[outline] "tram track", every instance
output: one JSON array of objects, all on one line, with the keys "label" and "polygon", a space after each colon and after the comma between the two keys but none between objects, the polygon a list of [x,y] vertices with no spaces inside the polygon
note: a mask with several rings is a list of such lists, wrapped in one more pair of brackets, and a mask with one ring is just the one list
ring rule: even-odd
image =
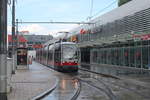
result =
[{"label": "tram track", "polygon": [[[131,86],[133,85],[134,87],[134,84],[131,85],[130,83],[126,82],[120,78],[118,77],[105,74],[102,74],[85,69],[79,69],[78,73],[73,73],[69,74],[59,73],[59,77],[64,78],[64,80],[70,81],[74,81],[76,83],[76,87],[73,91],[75,92],[68,94],[64,94],[69,98],[63,99],[60,100],[64,100],[82,100],[82,97],[86,96],[87,91],[83,89],[91,87],[95,92],[92,93],[94,96],[94,93],[96,93],[97,90],[100,95],[99,98],[103,97],[106,98],[102,100],[126,100],[126,99],[122,99],[122,95],[124,95],[124,91],[128,93],[128,90],[130,95],[130,93],[137,94],[133,96],[139,96],[143,98],[141,99],[127,99],[129,100],[150,100],[150,96],[148,95],[142,94],[139,90],[133,89],[136,88]],[[115,89],[121,91],[119,94],[114,91]],[[50,96],[54,91],[55,93],[55,90],[58,91],[56,87],[56,89],[52,92],[51,91]],[[94,99],[88,99],[91,100],[96,100]],[[83,84],[87,84],[83,86],[82,86]],[[85,93],[84,95],[81,93]],[[90,97],[89,95],[86,97]],[[45,99],[48,100],[50,99]],[[129,84],[129,88],[128,86]],[[61,91],[63,91],[62,89]],[[120,93],[121,95],[120,97]],[[44,98],[43,100],[45,100]],[[59,100],[61,99],[57,99]],[[84,87],[86,88],[83,88]]]},{"label": "tram track", "polygon": [[[105,93],[103,94],[107,94],[106,95],[109,99],[110,100],[118,100],[117,97],[116,95],[115,97],[115,95],[109,87],[110,86],[108,86],[103,82],[95,78],[90,79],[88,78],[89,79],[83,78],[82,78],[79,76],[75,77],[83,83],[85,83],[90,86],[98,90],[99,91]],[[103,85],[101,87],[95,84],[98,84],[96,83]],[[93,80],[93,79],[97,81],[95,83]],[[78,74],[81,75],[81,73]]]},{"label": "tram track", "polygon": [[76,100],[78,97],[81,91],[81,84],[80,80],[76,79],[78,82],[78,88],[75,93],[70,100]]},{"label": "tram track", "polygon": [[[96,74],[91,77],[91,76],[89,77],[96,80],[100,83],[103,84],[103,85],[107,91],[107,92],[103,89],[99,87],[95,86],[92,86],[101,90],[107,94],[109,96],[110,100],[119,100],[112,91],[112,88],[111,90],[110,86],[113,87],[118,86],[118,87],[129,91],[134,93],[139,96],[140,96],[145,99],[148,100],[150,99],[150,96],[143,94],[139,91],[126,86],[125,85],[125,84],[129,84],[130,86],[130,83],[124,82],[121,78],[114,76],[103,74],[95,72],[85,69],[80,69],[80,71],[82,71],[87,72],[91,74]],[[79,75],[84,75],[83,72],[81,74],[79,71]],[[91,83],[87,82],[85,83],[89,83],[87,84],[92,85]],[[105,80],[107,77],[107,81]],[[112,80],[115,82],[110,81]],[[143,88],[145,87],[140,86]],[[108,79],[111,78],[111,80]],[[118,82],[119,80],[119,84]]]},{"label": "tram track", "polygon": [[[59,82],[57,83],[59,83],[56,88],[45,97],[43,97],[37,100],[54,100],[52,99],[57,100],[76,100],[78,97],[80,93],[81,89],[81,84],[80,80],[76,79],[78,78],[70,77],[71,76],[63,73],[60,73],[58,72],[54,70],[53,69],[54,73],[56,72],[56,75],[58,79]],[[60,96],[55,98],[56,95]]]},{"label": "tram track", "polygon": [[111,92],[109,91],[111,91],[110,88],[108,92],[107,89],[102,88],[98,86],[92,84],[94,83],[80,79],[80,81],[85,83],[89,85],[102,92],[106,94],[110,100],[118,100],[115,95]]}]

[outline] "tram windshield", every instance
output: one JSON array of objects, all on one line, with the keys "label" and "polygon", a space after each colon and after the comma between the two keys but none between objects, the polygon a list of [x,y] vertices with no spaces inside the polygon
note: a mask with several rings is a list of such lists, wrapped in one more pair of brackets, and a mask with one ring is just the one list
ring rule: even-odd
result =
[{"label": "tram windshield", "polygon": [[71,45],[73,44],[69,45],[66,45],[66,44],[62,46],[62,52],[63,50],[62,56],[64,60],[67,60],[78,59],[78,49],[76,45]]}]

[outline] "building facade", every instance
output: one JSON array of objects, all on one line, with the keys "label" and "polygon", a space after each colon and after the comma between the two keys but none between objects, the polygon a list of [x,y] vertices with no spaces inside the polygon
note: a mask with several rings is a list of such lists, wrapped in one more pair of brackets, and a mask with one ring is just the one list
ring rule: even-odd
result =
[{"label": "building facade", "polygon": [[28,40],[27,45],[28,43],[28,49],[31,50],[36,50],[34,49],[42,48],[44,43],[45,43],[50,40],[54,38],[50,35],[24,35],[24,37]]},{"label": "building facade", "polygon": [[[136,69],[141,71],[142,70],[149,70],[150,68],[150,1],[148,0],[133,0],[115,9],[110,12],[103,15],[91,21],[95,23],[96,24],[87,25],[83,25],[79,27],[72,31],[73,32],[77,34],[76,36],[77,36],[78,43],[81,49],[81,62],[86,63],[101,65],[103,65],[118,66],[119,68]],[[86,54],[89,53],[91,54]]]},{"label": "building facade", "polygon": [[[28,47],[27,42],[27,41],[24,36],[20,35],[16,38],[19,39],[15,41],[16,46],[15,44],[15,46],[19,48],[27,48]],[[12,35],[8,35],[8,55],[11,59],[12,53]]]}]

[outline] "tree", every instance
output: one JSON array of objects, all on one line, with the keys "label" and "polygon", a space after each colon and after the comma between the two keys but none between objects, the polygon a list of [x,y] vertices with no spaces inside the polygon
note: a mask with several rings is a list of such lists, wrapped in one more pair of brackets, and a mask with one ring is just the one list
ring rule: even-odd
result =
[{"label": "tree", "polygon": [[118,2],[118,6],[120,6],[132,0],[119,0]]}]

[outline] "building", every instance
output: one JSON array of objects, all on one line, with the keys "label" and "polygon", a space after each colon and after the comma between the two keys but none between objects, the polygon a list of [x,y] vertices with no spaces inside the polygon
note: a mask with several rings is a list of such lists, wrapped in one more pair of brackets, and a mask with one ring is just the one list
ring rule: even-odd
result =
[{"label": "building", "polygon": [[145,73],[149,73],[150,65],[150,0],[133,0],[129,2],[103,15],[99,17],[92,20],[95,24],[89,25],[83,25],[73,30],[72,31],[71,33],[77,34],[78,42],[79,45],[81,49],[81,62],[84,63],[88,63],[96,65],[102,67],[98,67],[102,73],[108,73],[113,74],[111,73],[120,74],[124,74]]},{"label": "building", "polygon": [[[35,50],[43,47],[43,44],[52,39],[53,37],[50,35],[19,35],[18,38],[18,47],[21,47],[28,48],[28,55],[29,55],[35,58],[36,56],[36,51]],[[9,57],[11,57],[12,49],[12,35],[8,35],[8,53]]]},{"label": "building", "polygon": [[50,40],[54,38],[50,35],[25,35],[23,36],[27,39],[28,49],[28,56],[31,56],[34,60],[36,57],[36,49],[43,48],[44,44],[45,43]]},{"label": "building", "polygon": [[45,43],[50,40],[54,38],[50,35],[24,35],[24,37],[28,40],[27,45],[28,43],[28,48],[29,50],[33,50],[38,48],[42,48],[44,43]]},{"label": "building", "polygon": [[[18,39],[18,44],[17,47],[22,47],[27,48],[28,44],[27,46],[27,41],[24,37],[24,36],[21,35],[17,37]],[[8,56],[11,57],[12,49],[12,35],[8,35]],[[16,42],[17,42],[17,40],[15,41]],[[16,44],[17,44],[17,43],[16,43]]]}]

